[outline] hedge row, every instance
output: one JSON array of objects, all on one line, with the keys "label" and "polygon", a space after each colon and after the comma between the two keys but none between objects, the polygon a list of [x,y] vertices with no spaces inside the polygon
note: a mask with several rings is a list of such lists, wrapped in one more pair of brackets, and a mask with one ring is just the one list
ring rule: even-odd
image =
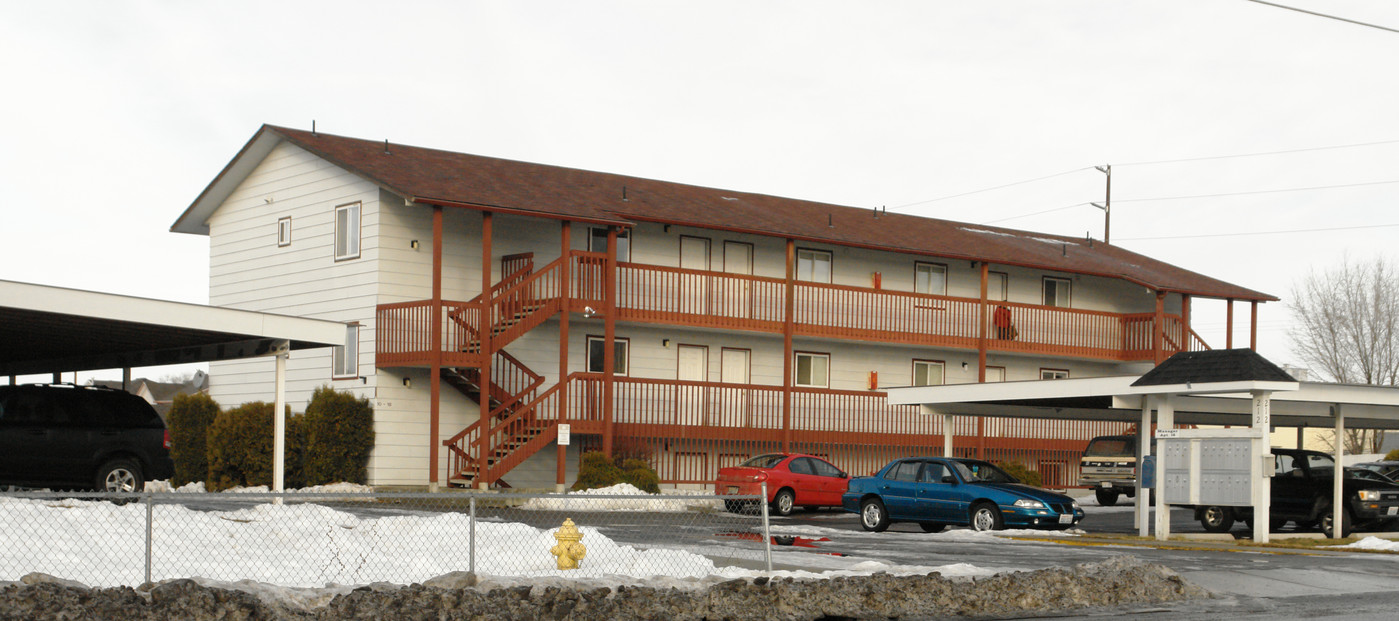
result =
[{"label": "hedge row", "polygon": [[[168,418],[175,472],[172,484],[179,485],[202,480],[211,492],[239,486],[272,485],[273,423],[274,404],[254,401],[223,412],[208,395],[177,396]],[[374,443],[373,410],[367,399],[338,392],[325,385],[314,392],[305,414],[287,414],[284,484],[288,489],[339,482],[366,483],[368,459]]]}]

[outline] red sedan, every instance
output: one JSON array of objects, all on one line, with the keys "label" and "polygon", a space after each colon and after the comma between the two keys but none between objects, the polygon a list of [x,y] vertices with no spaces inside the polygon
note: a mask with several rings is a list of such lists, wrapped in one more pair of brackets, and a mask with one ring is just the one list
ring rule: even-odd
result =
[{"label": "red sedan", "polygon": [[[840,507],[848,484],[848,475],[822,458],[803,454],[766,454],[754,457],[738,466],[719,469],[715,485],[716,494],[757,496],[762,494],[762,483],[766,483],[767,499],[773,513],[780,515],[790,515],[794,508],[800,506],[808,510],[814,510],[820,507]],[[748,502],[737,500],[725,500],[725,508],[734,513],[748,508]]]}]

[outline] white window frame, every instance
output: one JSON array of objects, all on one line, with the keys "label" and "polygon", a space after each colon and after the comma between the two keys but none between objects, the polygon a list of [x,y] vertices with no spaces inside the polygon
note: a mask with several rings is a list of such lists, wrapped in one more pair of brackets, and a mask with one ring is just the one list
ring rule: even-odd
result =
[{"label": "white window frame", "polygon": [[[824,283],[828,284],[832,282],[833,272],[833,253],[829,251],[805,248],[798,248],[796,252],[795,279],[799,281]],[[824,257],[827,267],[824,280],[818,279],[815,270],[817,259],[820,255]],[[807,268],[803,269],[804,260],[807,264]]]},{"label": "white window frame", "polygon": [[[793,352],[794,360],[793,370],[794,374],[793,385],[802,387],[829,388],[830,382],[830,353],[804,352]],[[819,384],[814,376],[815,367],[812,362],[819,359],[823,361],[824,371]],[[806,382],[802,382],[802,364],[803,358],[807,360],[808,369]]]},{"label": "white window frame", "polygon": [[[915,262],[914,287],[915,293],[937,295],[946,295],[947,289],[947,275],[948,267],[944,264],[924,262]],[[936,283],[930,278],[924,278],[924,273],[940,275],[940,282]]]},{"label": "white window frame", "polygon": [[[629,376],[629,338],[614,337],[614,376]],[[605,373],[601,361],[597,367],[593,367],[593,347],[595,342],[599,348],[605,347],[605,336],[588,335],[585,341],[585,369],[590,373]]]},{"label": "white window frame", "polygon": [[[608,227],[589,227],[588,251],[606,253],[607,251],[606,245],[608,234]],[[617,262],[631,262],[630,241],[630,229],[622,229],[617,232]]]},{"label": "white window frame", "polygon": [[361,202],[355,202],[335,207],[334,217],[335,235],[333,240],[334,246],[334,260],[339,261],[359,258],[361,253],[361,229],[362,223]]},{"label": "white window frame", "polygon": [[344,345],[332,347],[332,379],[349,379],[358,377],[360,324],[356,323],[346,324],[346,336]]},{"label": "white window frame", "polygon": [[1069,369],[1040,368],[1040,379],[1043,380],[1068,379],[1070,375]]},{"label": "white window frame", "polygon": [[[913,369],[912,386],[944,385],[946,381],[945,369],[945,365],[944,361],[935,360],[913,359]],[[920,383],[920,377],[924,377],[934,369],[936,372],[937,383],[926,382]],[[920,367],[924,368],[924,372],[920,375]]]},{"label": "white window frame", "polygon": [[[1042,280],[1042,300],[1044,306],[1067,308],[1071,307],[1072,280],[1064,278],[1045,276]],[[1055,294],[1053,299],[1050,299],[1050,282],[1054,283],[1054,288]]]},{"label": "white window frame", "polygon": [[291,245],[292,219],[290,216],[280,218],[277,222],[277,247],[285,247]]}]

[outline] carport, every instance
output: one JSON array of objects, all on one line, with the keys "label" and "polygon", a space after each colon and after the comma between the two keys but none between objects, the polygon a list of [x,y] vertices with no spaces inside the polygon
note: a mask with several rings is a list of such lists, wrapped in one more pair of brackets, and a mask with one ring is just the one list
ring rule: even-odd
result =
[{"label": "carport", "polygon": [[[951,429],[954,416],[1016,417],[1076,420],[1106,420],[1138,423],[1138,474],[1151,446],[1147,434],[1155,422],[1158,433],[1182,425],[1232,426],[1256,429],[1265,443],[1273,427],[1304,428],[1332,428],[1340,439],[1346,428],[1399,429],[1399,388],[1297,381],[1250,349],[1181,352],[1144,375],[898,388],[889,389],[889,404],[919,404],[926,414],[944,416],[944,429]],[[1260,505],[1255,503],[1255,541],[1267,542],[1268,480],[1254,481],[1263,491]],[[1170,536],[1169,511],[1162,511],[1163,499],[1158,493],[1156,537],[1163,540]],[[1149,535],[1146,494],[1138,493],[1136,522],[1140,536]],[[1340,523],[1342,467],[1335,468],[1333,503],[1335,523]],[[952,455],[952,433],[944,436],[944,455]],[[1333,456],[1340,465],[1344,447],[1340,445]]]},{"label": "carport", "polygon": [[344,345],[347,327],[343,323],[210,306],[150,299],[0,280],[0,376],[8,376],[12,385],[18,375],[53,374],[56,382],[61,372],[122,368],[124,383],[130,382],[130,368],[268,356],[275,356],[275,388],[276,436],[274,444],[274,489],[282,490],[285,422],[284,418],[286,361],[290,351]]}]

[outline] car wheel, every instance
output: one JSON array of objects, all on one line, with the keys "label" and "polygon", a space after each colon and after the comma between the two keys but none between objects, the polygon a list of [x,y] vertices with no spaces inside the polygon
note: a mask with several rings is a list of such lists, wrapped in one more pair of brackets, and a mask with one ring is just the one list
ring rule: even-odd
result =
[{"label": "car wheel", "polygon": [[1227,533],[1232,527],[1235,520],[1232,512],[1228,507],[1214,506],[1208,506],[1200,510],[1199,516],[1199,520],[1202,526],[1207,532],[1214,533]]},{"label": "car wheel", "polygon": [[776,515],[785,516],[790,516],[794,508],[795,495],[792,490],[784,488],[777,493],[771,504],[771,509]]},{"label": "car wheel", "polygon": [[95,486],[99,491],[110,492],[130,493],[144,491],[144,478],[139,464],[129,459],[114,459],[103,464],[97,471]]},{"label": "car wheel", "polygon": [[919,524],[922,530],[927,533],[937,533],[941,532],[945,529],[946,525],[942,523],[930,522],[923,522]]},{"label": "car wheel", "polygon": [[1098,504],[1102,506],[1114,506],[1119,497],[1119,493],[1114,491],[1106,490],[1096,490],[1095,494]]},{"label": "car wheel", "polygon": [[1329,537],[1338,538],[1344,538],[1349,537],[1352,531],[1352,519],[1348,510],[1343,510],[1339,536],[1333,537],[1334,518],[1332,509],[1328,507],[1321,515],[1319,521],[1319,526],[1323,533]]},{"label": "car wheel", "polygon": [[873,532],[883,532],[888,528],[890,521],[886,510],[881,500],[877,498],[870,498],[861,503],[860,517],[861,525],[865,530]]},{"label": "car wheel", "polygon": [[1001,514],[994,504],[986,503],[981,503],[972,507],[970,517],[970,524],[973,529],[979,531],[1001,530],[1003,527],[1003,522]]}]

